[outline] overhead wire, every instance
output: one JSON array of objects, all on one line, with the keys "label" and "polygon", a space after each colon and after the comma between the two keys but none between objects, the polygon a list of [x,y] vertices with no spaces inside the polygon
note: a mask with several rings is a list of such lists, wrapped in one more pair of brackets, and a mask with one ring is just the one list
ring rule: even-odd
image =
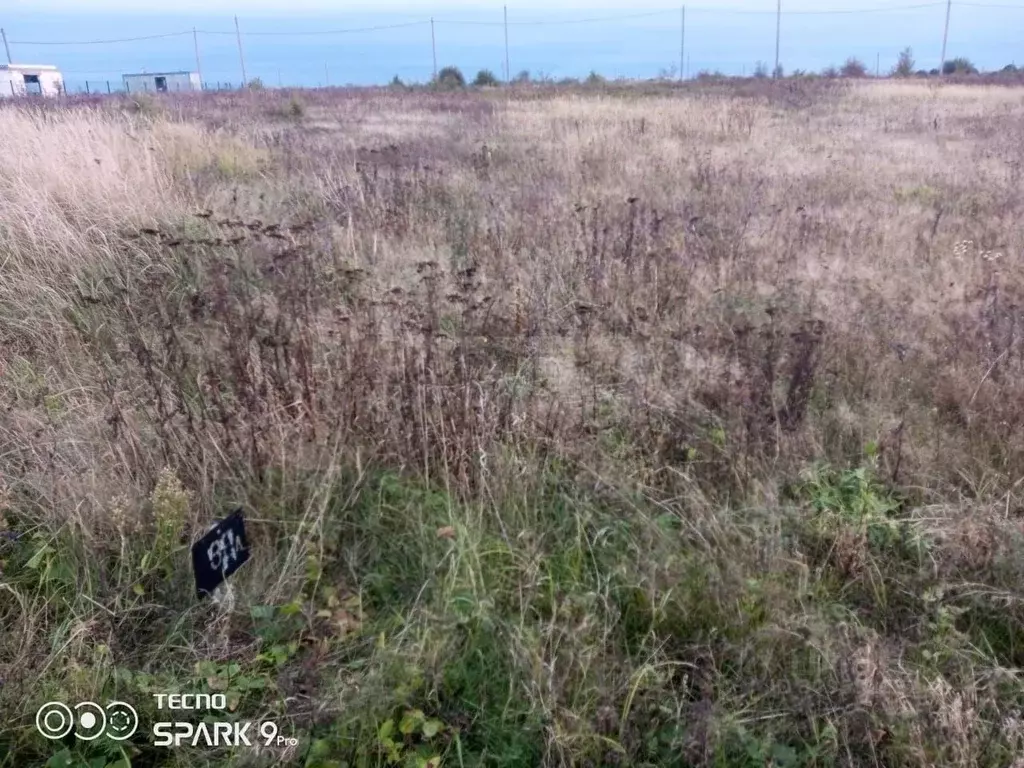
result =
[{"label": "overhead wire", "polygon": [[10,40],[9,43],[13,45],[26,45],[49,46],[72,45],[97,45],[136,42],[189,35],[193,34],[193,30],[189,30],[182,32],[176,32],[150,35],[127,38],[102,40],[74,41],[26,41]]},{"label": "overhead wire", "polygon": [[[187,30],[183,31],[113,39],[68,41],[30,41],[10,40],[11,45],[58,46],[102,45],[138,42],[199,34],[215,36],[234,36],[237,32],[224,30]],[[429,18],[415,21],[362,27],[308,31],[242,31],[242,37],[298,37],[344,35],[424,26],[432,23]],[[509,20],[507,26],[556,26],[619,21],[675,15],[679,9],[673,8],[636,13],[564,19]],[[934,1],[913,4],[855,9],[783,10],[782,16],[809,15],[855,15],[914,10],[944,6],[946,2]],[[743,9],[687,5],[687,11],[705,14],[738,15],[778,15],[778,10]],[[449,19],[433,18],[435,24],[462,26],[506,26],[504,21]],[[1000,8],[1024,10],[1024,5],[1015,5],[958,0],[954,5],[985,8]]]}]

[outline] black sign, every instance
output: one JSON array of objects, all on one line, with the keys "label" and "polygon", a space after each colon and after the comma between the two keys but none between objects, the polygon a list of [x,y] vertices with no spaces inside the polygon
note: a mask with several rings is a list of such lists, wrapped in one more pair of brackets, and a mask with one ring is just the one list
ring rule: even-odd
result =
[{"label": "black sign", "polygon": [[192,546],[192,558],[198,597],[201,598],[208,595],[249,560],[250,555],[241,508],[231,515],[215,525],[211,530]]}]

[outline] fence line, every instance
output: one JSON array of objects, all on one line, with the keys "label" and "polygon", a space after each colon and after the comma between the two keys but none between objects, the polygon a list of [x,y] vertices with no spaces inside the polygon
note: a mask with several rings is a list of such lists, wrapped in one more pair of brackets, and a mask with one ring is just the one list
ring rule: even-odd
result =
[{"label": "fence line", "polygon": [[[597,16],[562,19],[510,19],[507,6],[503,10],[503,19],[497,20],[432,17],[396,23],[335,29],[243,31],[236,16],[234,30],[192,29],[111,39],[65,40],[28,40],[8,39],[5,30],[1,29],[8,61],[11,62],[11,47],[47,47],[110,46],[191,36],[193,40],[196,71],[205,90],[206,85],[201,76],[200,37],[235,37],[238,49],[238,63],[242,76],[240,86],[248,82],[243,40],[251,38],[292,38],[341,36],[384,31],[430,27],[431,57],[430,71],[437,77],[437,27],[487,27],[504,29],[504,74],[507,81],[513,80],[509,67],[509,28],[559,27],[633,20],[676,17],[679,36],[679,79],[687,79],[689,56],[683,57],[686,50],[687,12],[691,14],[691,33],[693,14],[727,16],[774,16],[776,21],[775,52],[775,75],[782,75],[781,62],[785,57],[783,53],[783,19],[789,17],[862,15],[945,8],[946,18],[939,72],[945,67],[945,50],[952,7],[1024,10],[1024,5],[980,0],[935,0],[894,5],[859,8],[793,9],[784,8],[782,0],[778,0],[776,10],[765,9],[718,7],[685,4],[674,8]],[[109,82],[101,79],[101,90],[114,91]],[[876,75],[880,75],[880,55],[876,53]],[[91,94],[90,81],[86,78],[84,91]],[[325,61],[324,71],[329,79],[328,68]]]}]

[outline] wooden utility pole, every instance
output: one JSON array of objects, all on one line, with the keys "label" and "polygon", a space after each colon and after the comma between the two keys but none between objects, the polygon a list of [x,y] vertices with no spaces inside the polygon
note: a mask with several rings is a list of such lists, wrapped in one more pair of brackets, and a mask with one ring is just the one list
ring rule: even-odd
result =
[{"label": "wooden utility pole", "polygon": [[511,73],[509,59],[508,25],[507,9],[507,5],[503,7],[504,9],[504,24],[505,46],[505,56],[506,76],[507,82],[511,83]]},{"label": "wooden utility pole", "polygon": [[202,88],[202,77],[200,53],[198,42],[198,36],[197,31],[194,27],[193,32],[197,72],[200,82],[200,88]]},{"label": "wooden utility pole", "polygon": [[5,30],[2,28],[0,28],[0,36],[2,36],[4,46],[9,65],[10,64],[13,63],[7,39]]},{"label": "wooden utility pole", "polygon": [[436,83],[438,73],[437,68],[436,43],[434,20],[431,16],[431,33],[432,47],[433,69],[433,78]]},{"label": "wooden utility pole", "polygon": [[939,72],[942,77],[945,73],[944,72],[946,60],[946,55],[950,17],[952,0],[947,0],[947,11],[945,19],[945,23],[942,47],[942,51]]},{"label": "wooden utility pole", "polygon": [[778,51],[779,43],[782,38],[782,0],[778,0],[778,9],[775,13],[775,69],[772,73],[772,77],[778,77]]},{"label": "wooden utility pole", "polygon": [[681,36],[680,63],[679,78],[682,82],[685,78],[684,65],[685,61],[685,4],[682,8],[681,21]]},{"label": "wooden utility pole", "polygon": [[777,33],[776,40],[775,63],[775,67],[773,73],[773,77],[777,77],[779,71],[780,49],[781,27],[781,0],[778,0],[777,9]]},{"label": "wooden utility pole", "polygon": [[239,24],[237,15],[235,17],[236,35],[240,59],[243,87],[248,83],[245,66],[244,56]]}]

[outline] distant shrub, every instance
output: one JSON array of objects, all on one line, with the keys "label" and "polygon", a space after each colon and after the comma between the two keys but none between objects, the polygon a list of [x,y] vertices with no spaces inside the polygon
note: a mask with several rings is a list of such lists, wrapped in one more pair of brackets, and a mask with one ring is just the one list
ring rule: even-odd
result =
[{"label": "distant shrub", "polygon": [[293,94],[290,99],[287,108],[287,115],[297,119],[303,117],[306,111],[305,105],[297,96]]},{"label": "distant shrub", "polygon": [[531,73],[527,70],[522,70],[513,78],[513,82],[519,84],[525,84],[531,82]]},{"label": "distant shrub", "polygon": [[262,81],[259,77],[255,77],[248,82],[245,87],[250,90],[255,91],[259,91],[264,90],[265,87]]},{"label": "distant shrub", "polygon": [[767,78],[768,74],[768,68],[766,63],[762,61],[758,61],[755,66],[753,74],[754,77],[760,79]]},{"label": "distant shrub", "polygon": [[392,89],[405,89],[405,84],[396,73],[389,85]]},{"label": "distant shrub", "polygon": [[460,89],[465,87],[466,82],[461,70],[453,66],[447,66],[440,70],[438,74],[436,84],[442,88],[451,89]]},{"label": "distant shrub", "polygon": [[942,71],[944,75],[958,74],[977,74],[978,70],[970,60],[964,57],[958,57],[952,60],[946,61],[943,65]]},{"label": "distant shrub", "polygon": [[588,85],[602,85],[606,83],[606,79],[595,71],[592,70],[584,82]]},{"label": "distant shrub", "polygon": [[867,67],[863,62],[855,57],[849,57],[844,64],[840,71],[842,77],[849,78],[864,78],[867,74]]},{"label": "distant shrub", "polygon": [[926,70],[922,69],[915,72],[915,76],[920,77],[928,77],[930,73]]},{"label": "distant shrub", "polygon": [[1001,72],[1011,74],[1020,71],[1014,64],[1010,64],[1002,68]]},{"label": "distant shrub", "polygon": [[780,79],[784,77],[784,69],[781,63],[774,68],[773,73],[773,78]]},{"label": "distant shrub", "polygon": [[838,78],[840,73],[836,66],[831,65],[822,70],[822,76],[831,79]]},{"label": "distant shrub", "polygon": [[939,75],[940,73],[941,72],[937,69],[931,69],[928,74],[932,76]]},{"label": "distant shrub", "polygon": [[477,74],[472,84],[477,87],[486,87],[499,85],[499,82],[497,78],[490,70],[482,69]]},{"label": "distant shrub", "polygon": [[897,63],[892,71],[892,75],[896,77],[910,77],[914,71],[915,61],[913,57],[913,53],[911,48],[907,46],[899,55]]}]

